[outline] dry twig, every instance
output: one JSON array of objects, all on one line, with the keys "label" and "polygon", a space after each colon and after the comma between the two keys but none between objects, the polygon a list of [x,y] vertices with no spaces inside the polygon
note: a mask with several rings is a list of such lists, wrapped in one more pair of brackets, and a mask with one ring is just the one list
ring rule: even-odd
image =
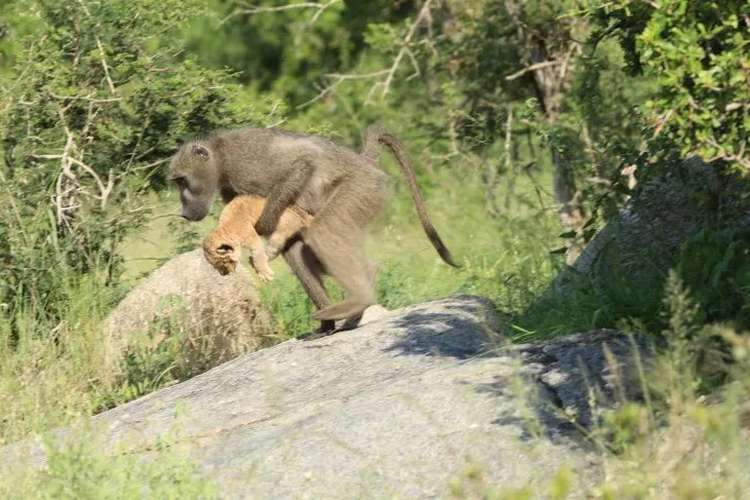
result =
[{"label": "dry twig", "polygon": [[[406,35],[400,44],[400,49],[389,68],[369,73],[359,74],[327,74],[325,78],[335,79],[332,83],[323,88],[315,97],[301,104],[297,108],[304,108],[326,97],[339,85],[347,80],[372,79],[385,76],[384,80],[375,82],[371,88],[364,104],[370,104],[372,96],[377,89],[382,88],[380,98],[386,98],[397,72],[405,56],[409,59],[415,71],[407,78],[407,82],[420,76],[421,72],[415,56],[409,47],[417,28],[425,21],[431,22],[430,8],[434,0],[427,0],[420,10],[416,18],[409,28]],[[292,4],[296,5],[306,5],[304,4]]]},{"label": "dry twig", "polygon": [[310,20],[311,24],[315,23],[324,11],[335,4],[344,0],[330,0],[326,3],[305,2],[303,3],[289,4],[273,7],[259,7],[246,4],[244,9],[236,10],[222,19],[219,23],[224,24],[231,19],[240,15],[254,15],[262,13],[267,13],[278,12],[296,9],[317,9]]},{"label": "dry twig", "polygon": [[541,69],[566,63],[568,61],[553,60],[551,61],[545,61],[533,64],[517,72],[505,77],[505,81],[512,81],[517,79],[529,72],[535,71]]}]

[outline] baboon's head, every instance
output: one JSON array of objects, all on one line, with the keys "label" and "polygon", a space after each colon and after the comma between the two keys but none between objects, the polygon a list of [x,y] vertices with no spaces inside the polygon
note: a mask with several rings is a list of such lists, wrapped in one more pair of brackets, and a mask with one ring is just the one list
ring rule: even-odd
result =
[{"label": "baboon's head", "polygon": [[232,273],[236,270],[240,255],[239,247],[228,243],[220,243],[207,240],[203,245],[204,255],[208,262],[223,276]]},{"label": "baboon's head", "polygon": [[176,183],[180,191],[180,198],[182,207],[181,216],[190,221],[200,221],[209,213],[213,198],[218,186],[218,174],[213,152],[209,146],[194,140],[185,144],[178,150],[171,162],[169,170],[169,179]]}]

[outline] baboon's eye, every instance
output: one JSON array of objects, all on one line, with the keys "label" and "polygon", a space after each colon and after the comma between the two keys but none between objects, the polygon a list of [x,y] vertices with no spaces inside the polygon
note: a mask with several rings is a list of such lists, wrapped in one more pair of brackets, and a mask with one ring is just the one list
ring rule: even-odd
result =
[{"label": "baboon's eye", "polygon": [[223,255],[229,253],[233,250],[232,246],[228,244],[222,244],[217,250],[219,254]]}]

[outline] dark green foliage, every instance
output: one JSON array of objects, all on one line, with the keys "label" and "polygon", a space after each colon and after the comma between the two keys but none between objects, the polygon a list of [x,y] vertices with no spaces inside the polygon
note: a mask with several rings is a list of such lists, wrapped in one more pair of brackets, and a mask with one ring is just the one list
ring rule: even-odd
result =
[{"label": "dark green foliage", "polygon": [[[119,244],[149,214],[137,193],[165,187],[164,163],[182,140],[198,133],[241,122],[262,122],[267,118],[265,102],[256,103],[243,96],[227,72],[201,68],[190,58],[178,58],[183,46],[178,34],[187,20],[203,12],[200,2],[138,0],[97,2],[86,0],[63,2],[41,0],[24,18],[33,28],[15,32],[14,68],[3,77],[0,95],[5,112],[0,120],[4,163],[0,168],[3,205],[10,208],[0,215],[0,234],[6,235],[0,248],[0,301],[12,306],[29,298],[34,309],[57,318],[64,314],[65,283],[61,281],[83,273],[97,273],[107,282],[115,280],[119,272]],[[19,2],[17,10],[30,9],[32,2]]]},{"label": "dark green foliage", "polygon": [[595,11],[594,18],[602,28],[599,36],[617,36],[624,51],[631,71],[656,80],[659,85],[658,93],[644,103],[643,109],[654,136],[663,134],[673,141],[683,155],[697,153],[707,160],[726,160],[747,172],[750,168],[750,160],[746,151],[750,124],[747,104],[750,100],[748,45],[750,41],[750,5],[744,0],[711,1],[697,0],[670,0],[657,3],[640,0],[609,2]]},{"label": "dark green foliage", "polygon": [[[228,67],[237,72],[239,81],[265,91],[272,90],[293,104],[300,104],[318,93],[316,86],[326,73],[335,73],[349,69],[359,57],[366,46],[364,40],[368,26],[374,23],[399,22],[414,11],[415,1],[395,2],[385,0],[369,0],[365,2],[336,2],[315,18],[317,9],[302,8],[251,14],[242,12],[250,9],[239,3],[223,0],[209,0],[204,3],[211,7],[212,14],[194,19],[187,31],[188,49],[197,55],[202,64],[219,69]],[[259,8],[271,8],[285,5],[273,0],[262,0],[252,4]]]},{"label": "dark green foliage", "polygon": [[730,230],[714,231],[704,230],[685,242],[682,248],[677,269],[678,274],[699,306],[699,320],[703,323],[733,321],[738,329],[750,329],[750,231]]}]

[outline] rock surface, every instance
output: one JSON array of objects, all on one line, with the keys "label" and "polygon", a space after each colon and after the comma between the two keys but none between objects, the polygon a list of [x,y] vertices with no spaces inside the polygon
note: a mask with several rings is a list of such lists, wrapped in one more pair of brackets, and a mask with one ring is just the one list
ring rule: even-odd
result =
[{"label": "rock surface", "polygon": [[[561,337],[539,344],[520,345],[515,348],[522,356],[524,371],[543,387],[554,406],[562,410],[563,414],[585,428],[589,428],[598,423],[596,411],[614,407],[621,402],[642,399],[642,386],[634,356],[639,355],[644,367],[653,352],[652,347],[641,337],[630,337],[615,330],[603,329]],[[591,408],[588,401],[595,396],[595,407]]]},{"label": "rock surface", "polygon": [[[102,333],[105,341],[105,361],[109,373],[118,374],[120,360],[129,347],[135,343],[137,335],[149,334],[153,338],[180,335],[191,369],[202,371],[262,346],[264,342],[263,335],[269,332],[270,318],[261,309],[254,279],[249,271],[240,265],[234,274],[222,276],[205,260],[201,248],[174,257],[157,269],[130,291],[105,320]],[[187,377],[191,373],[181,373]]]},{"label": "rock surface", "polygon": [[[573,497],[598,480],[600,472],[595,454],[583,437],[555,410],[560,407],[589,419],[588,392],[582,375],[585,371],[589,384],[613,387],[601,344],[607,344],[616,355],[628,355],[621,335],[602,331],[565,338],[543,345],[508,346],[499,337],[500,323],[489,300],[462,295],[390,312],[373,307],[359,328],[312,341],[289,341],[233,360],[185,382],[164,389],[95,417],[112,444],[124,440],[148,451],[155,439],[178,426],[193,455],[208,476],[217,479],[224,498],[443,498],[470,487],[533,488],[535,499],[545,494],[554,475],[566,464],[574,469]],[[34,454],[39,465],[45,462],[39,447]]]}]

